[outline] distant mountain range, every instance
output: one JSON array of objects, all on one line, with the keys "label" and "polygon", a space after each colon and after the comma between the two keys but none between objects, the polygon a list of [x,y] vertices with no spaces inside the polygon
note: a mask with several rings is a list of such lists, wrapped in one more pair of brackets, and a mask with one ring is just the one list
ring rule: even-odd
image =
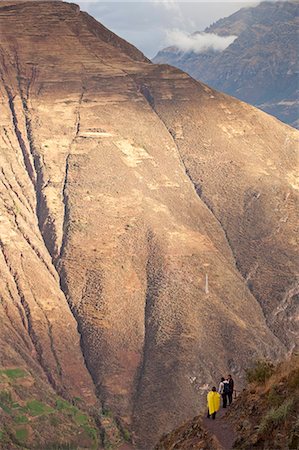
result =
[{"label": "distant mountain range", "polygon": [[166,48],[158,53],[154,59],[154,63],[165,63],[173,65],[187,72],[197,79],[206,83],[212,87],[252,104],[278,118],[282,121],[295,127],[299,128],[298,111],[298,66],[297,62],[298,44],[298,18],[299,4],[296,0],[292,2],[262,2],[257,7],[244,8],[226,18],[220,20],[206,29],[204,33],[212,33],[222,36],[237,35],[233,43],[222,51],[215,51],[211,50],[198,53],[191,51],[184,51],[174,46]]}]

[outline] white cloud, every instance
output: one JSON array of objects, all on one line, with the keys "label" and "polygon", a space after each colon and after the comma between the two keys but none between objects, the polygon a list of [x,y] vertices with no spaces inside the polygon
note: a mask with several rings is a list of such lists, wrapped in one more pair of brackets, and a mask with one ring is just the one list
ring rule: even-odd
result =
[{"label": "white cloud", "polygon": [[178,3],[174,0],[155,0],[151,3],[161,5],[165,7],[165,8],[169,10],[176,9],[178,7]]},{"label": "white cloud", "polygon": [[175,0],[153,0],[149,2],[149,3],[156,7],[165,9],[166,13],[172,15],[173,19],[175,19],[177,26],[182,26],[184,22],[184,18],[182,12],[180,4]]},{"label": "white cloud", "polygon": [[[172,0],[167,6],[161,2],[133,0],[66,0],[75,3],[80,3],[82,11],[86,11],[108,28],[131,43],[144,52],[147,57],[152,58],[156,55],[158,51],[167,46],[165,30],[172,30],[174,29],[183,30],[189,33],[203,30],[208,26],[215,22],[222,17],[228,16],[235,12],[242,7],[252,5],[252,3],[244,0],[240,1],[224,0],[219,4],[219,0],[205,0],[205,2],[187,0],[176,2]],[[169,10],[172,6],[173,10]]]},{"label": "white cloud", "polygon": [[238,36],[221,36],[211,33],[198,33],[190,35],[189,33],[179,30],[175,29],[173,30],[168,30],[166,33],[166,39],[168,45],[177,47],[180,50],[186,52],[192,51],[196,53],[201,53],[207,51],[207,50],[222,51],[230,45]]}]

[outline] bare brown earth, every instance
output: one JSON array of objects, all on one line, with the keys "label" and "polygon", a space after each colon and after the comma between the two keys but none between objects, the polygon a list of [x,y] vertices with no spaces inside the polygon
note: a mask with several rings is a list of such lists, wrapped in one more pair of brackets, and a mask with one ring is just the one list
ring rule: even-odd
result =
[{"label": "bare brown earth", "polygon": [[229,408],[228,407],[225,409],[221,407],[217,414],[216,413],[217,420],[208,419],[205,415],[202,420],[203,422],[203,429],[207,431],[209,435],[213,437],[216,442],[222,450],[231,450],[236,439],[236,436],[233,425],[228,421],[226,417],[226,413]]},{"label": "bare brown earth", "polygon": [[197,450],[232,450],[236,436],[233,425],[226,419],[226,410],[221,408],[219,412],[217,412],[215,420],[209,419],[204,416],[197,416],[185,423],[173,431],[161,437],[154,450],[188,450],[192,449]]},{"label": "bare brown earth", "polygon": [[[138,448],[151,448],[161,434],[198,413],[208,385],[229,371],[242,384],[243,370],[251,360],[264,357],[277,359],[295,345],[294,267],[295,263],[295,131],[255,109],[211,90],[173,67],[153,65],[136,49],[107,30],[74,5],[57,2],[27,2],[15,4],[0,2],[1,178],[0,333],[1,367],[19,366],[38,374],[67,399],[78,395],[89,405],[95,405],[94,385],[101,405],[120,419],[122,426],[130,430]],[[206,274],[209,280],[209,293],[204,292]]]}]

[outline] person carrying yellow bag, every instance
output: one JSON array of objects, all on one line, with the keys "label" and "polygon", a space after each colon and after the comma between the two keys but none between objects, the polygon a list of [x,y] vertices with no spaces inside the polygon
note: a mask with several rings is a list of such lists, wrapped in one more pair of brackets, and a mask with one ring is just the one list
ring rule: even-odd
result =
[{"label": "person carrying yellow bag", "polygon": [[212,389],[207,395],[207,400],[208,412],[207,416],[209,419],[211,415],[212,417],[212,419],[215,420],[217,411],[220,409],[220,398],[221,398],[220,394],[216,391],[216,387],[212,387]]}]

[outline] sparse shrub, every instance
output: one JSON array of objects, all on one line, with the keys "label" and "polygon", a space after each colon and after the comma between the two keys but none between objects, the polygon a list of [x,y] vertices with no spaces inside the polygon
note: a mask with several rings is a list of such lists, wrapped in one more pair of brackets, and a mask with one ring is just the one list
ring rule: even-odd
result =
[{"label": "sparse shrub", "polygon": [[11,442],[11,441],[7,433],[7,431],[6,429],[2,429],[1,431],[0,429],[0,448],[2,449],[9,448],[8,445],[7,446],[4,444],[8,444]]},{"label": "sparse shrub", "polygon": [[294,404],[294,400],[292,399],[288,399],[281,405],[277,408],[273,408],[265,415],[260,424],[258,430],[259,434],[263,434],[273,429],[274,426],[286,420],[291,412],[293,411]]},{"label": "sparse shrub", "polygon": [[97,430],[94,428],[86,424],[85,424],[82,426],[84,430],[88,435],[90,437],[95,441],[97,441]]},{"label": "sparse shrub", "polygon": [[125,427],[122,431],[124,439],[127,442],[131,442],[131,435],[129,431],[129,429],[128,431]]},{"label": "sparse shrub", "polygon": [[63,412],[69,416],[73,417],[73,416],[81,413],[79,409],[75,406],[74,406],[69,402],[63,399],[59,398],[58,397],[55,404],[55,408],[57,411],[61,411]]},{"label": "sparse shrub", "polygon": [[256,362],[254,366],[246,370],[246,377],[248,382],[251,383],[255,382],[258,383],[265,383],[266,380],[269,379],[274,372],[274,366],[271,362],[262,360]]},{"label": "sparse shrub", "polygon": [[113,416],[112,412],[108,409],[107,408],[103,408],[102,411],[102,416],[108,418],[112,418]]},{"label": "sparse shrub", "polygon": [[113,449],[113,445],[106,434],[105,435],[103,442],[103,445],[105,450],[111,450]]},{"label": "sparse shrub", "polygon": [[82,404],[83,400],[79,397],[74,397],[73,400],[73,404],[76,406],[80,406],[78,405]]},{"label": "sparse shrub", "polygon": [[49,420],[51,425],[55,427],[58,425],[59,425],[60,421],[59,417],[58,417],[55,415],[51,415]]},{"label": "sparse shrub", "polygon": [[12,397],[10,392],[8,391],[0,391],[0,402],[3,403],[7,404],[11,404],[12,400]]},{"label": "sparse shrub", "polygon": [[8,391],[0,391],[0,408],[5,412],[10,415],[12,414],[11,407],[12,400],[11,393]]},{"label": "sparse shrub", "polygon": [[17,409],[21,409],[22,408],[20,404],[17,402],[13,402],[11,406],[12,406],[12,408],[16,410]]},{"label": "sparse shrub", "polygon": [[69,409],[71,406],[67,401],[60,398],[57,398],[55,405],[55,408],[59,411],[66,409]]},{"label": "sparse shrub", "polygon": [[275,407],[279,406],[282,403],[283,399],[282,395],[279,391],[278,393],[277,387],[275,384],[270,390],[268,396],[268,402],[270,406]]},{"label": "sparse shrub", "polygon": [[27,416],[23,415],[19,416],[17,416],[14,418],[14,422],[17,424],[23,424],[28,423],[29,420],[28,420]]}]

